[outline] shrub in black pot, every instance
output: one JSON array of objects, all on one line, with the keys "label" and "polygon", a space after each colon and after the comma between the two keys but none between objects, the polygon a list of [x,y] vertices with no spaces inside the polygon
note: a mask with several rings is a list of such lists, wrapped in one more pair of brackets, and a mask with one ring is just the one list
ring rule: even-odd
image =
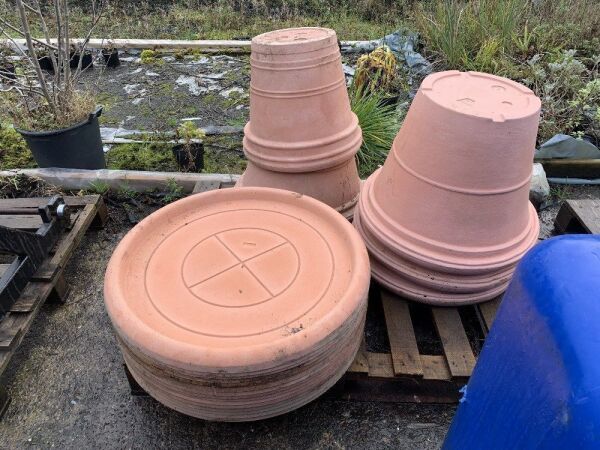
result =
[{"label": "shrub in black pot", "polygon": [[[28,58],[23,60],[28,67],[17,75],[17,82],[21,88],[8,93],[0,101],[8,103],[2,108],[12,117],[15,128],[23,136],[40,167],[54,167],[92,169],[100,169],[105,167],[103,148],[99,128],[99,117],[103,109],[97,106],[92,92],[75,89],[80,83],[81,72],[92,65],[92,55],[85,49],[89,40],[71,41],[69,33],[69,17],[67,0],[56,0],[55,8],[39,10],[37,14],[27,14],[27,9],[32,9],[21,0],[15,0],[15,6],[18,11],[21,22],[17,32],[26,39]],[[100,2],[94,10],[89,32],[84,34],[90,36],[104,9],[104,2]],[[30,32],[41,27],[45,32],[45,40],[34,39]],[[57,34],[52,41],[45,26],[48,21],[54,24]],[[53,78],[43,74],[44,68],[54,73]],[[57,11],[53,18],[44,17]]]},{"label": "shrub in black pot", "polygon": [[108,48],[110,49],[104,49],[102,50],[102,54],[106,67],[111,68],[115,68],[119,66],[121,66],[120,65],[119,53],[117,49]]},{"label": "shrub in black pot", "polygon": [[178,164],[178,165],[182,170],[187,171],[200,172],[204,167],[204,144],[201,142],[193,142],[189,143],[178,144],[173,147],[173,153]]},{"label": "shrub in black pot", "polygon": [[69,127],[46,131],[33,131],[16,128],[26,141],[39,167],[54,167],[88,169],[100,169],[106,167],[98,119],[103,109],[99,106],[95,111],[89,114],[86,119]]}]

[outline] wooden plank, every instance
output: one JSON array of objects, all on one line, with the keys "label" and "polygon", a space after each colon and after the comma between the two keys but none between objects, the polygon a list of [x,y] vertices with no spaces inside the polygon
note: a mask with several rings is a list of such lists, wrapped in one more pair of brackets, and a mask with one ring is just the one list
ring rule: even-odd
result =
[{"label": "wooden plank", "polygon": [[7,410],[9,405],[11,401],[11,399],[6,390],[4,386],[0,385],[0,420],[1,420]]},{"label": "wooden plank", "polygon": [[11,313],[10,313],[0,321],[0,351],[7,351],[12,349],[15,345],[20,337],[22,333],[21,321],[19,320],[19,316]]},{"label": "wooden plank", "polygon": [[55,254],[51,258],[50,263],[59,266],[62,270],[68,261],[73,251],[79,244],[82,239],[85,232],[93,221],[96,214],[96,204],[88,204],[83,209],[79,217],[77,222],[73,227],[70,233],[66,235],[65,239],[61,240],[56,248]]},{"label": "wooden plank", "polygon": [[365,340],[363,339],[359,349],[355,358],[352,364],[348,370],[348,372],[359,373],[363,373],[368,374],[369,370],[369,366]]},{"label": "wooden plank", "polygon": [[391,378],[395,377],[391,354],[382,353],[378,353],[369,352],[367,355],[369,367],[369,376],[374,377]]},{"label": "wooden plank", "polygon": [[49,283],[39,282],[29,282],[21,293],[19,299],[15,302],[11,308],[11,312],[28,313],[34,310],[42,295],[40,288],[44,286]]},{"label": "wooden plank", "polygon": [[381,295],[388,336],[390,345],[394,371],[396,375],[402,374],[413,375],[423,375],[423,370],[414,330],[407,301],[393,295],[385,290],[381,290]]},{"label": "wooden plank", "polygon": [[541,159],[536,161],[542,164],[548,177],[555,177],[582,178],[591,179],[600,178],[600,159],[565,159]]},{"label": "wooden plank", "polygon": [[19,335],[13,339],[12,349],[0,353],[0,374],[2,374],[8,365],[12,356],[26,335],[42,305],[52,290],[52,283],[42,282],[30,282],[29,285],[34,284],[38,285],[39,294],[30,313],[11,313],[15,321],[15,326],[20,327],[21,331]]},{"label": "wooden plank", "polygon": [[221,182],[216,180],[203,180],[196,182],[196,183],[192,192],[192,194],[200,193],[208,191],[215,190],[220,188]]},{"label": "wooden plank", "polygon": [[576,218],[587,232],[593,234],[600,234],[600,200],[590,199],[586,199],[582,200],[567,200],[566,202],[570,207]]},{"label": "wooden plank", "polygon": [[69,284],[66,281],[62,274],[57,277],[54,286],[47,300],[49,302],[64,304],[68,298],[71,288]]},{"label": "wooden plank", "polygon": [[487,334],[491,328],[502,298],[500,297],[493,300],[483,303],[479,304],[475,306],[478,311],[479,315],[481,319],[484,330]]},{"label": "wooden plank", "polygon": [[434,322],[441,340],[451,374],[455,377],[469,377],[471,374],[476,362],[457,309],[455,308],[432,307]]},{"label": "wooden plank", "polygon": [[421,355],[421,359],[423,370],[423,378],[427,380],[450,380],[452,377],[447,361],[445,357],[441,355]]},{"label": "wooden plank", "polygon": [[19,229],[29,231],[37,231],[43,222],[39,215],[26,215],[0,215],[0,226],[2,226],[15,229]]},{"label": "wooden plank", "polygon": [[[238,50],[250,51],[251,40],[183,40],[161,39],[155,39],[93,38],[89,39],[81,38],[70,38],[71,45],[82,45],[85,41],[87,48],[134,49],[150,49],[154,50],[167,49],[200,49],[205,51],[210,50],[229,50],[233,49]],[[26,45],[24,38],[16,38],[14,39],[0,39],[0,44],[7,46],[12,46],[16,44],[22,46]],[[57,45],[57,38],[51,38],[50,41],[53,45]],[[37,39],[44,41],[42,36]]]},{"label": "wooden plank", "polygon": [[[49,197],[33,197],[31,198],[7,199],[0,199],[0,209],[17,208],[31,208],[36,209],[40,206],[46,206],[49,200]],[[99,196],[97,195],[86,195],[84,196],[67,196],[63,197],[66,204],[72,207],[83,207],[89,204],[97,204]]]}]

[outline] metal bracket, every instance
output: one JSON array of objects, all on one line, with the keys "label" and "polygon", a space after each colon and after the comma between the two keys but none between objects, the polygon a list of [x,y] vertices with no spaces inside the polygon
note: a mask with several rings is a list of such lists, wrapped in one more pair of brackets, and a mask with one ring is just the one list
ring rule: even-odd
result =
[{"label": "metal bracket", "polygon": [[[62,197],[57,195],[51,198],[45,206],[40,207],[36,210],[30,208],[18,210],[22,214],[38,214],[42,219],[43,223],[35,233],[7,227],[0,226],[0,252],[6,254],[13,255],[11,263],[0,279],[0,319],[6,314],[17,300],[29,280],[44,261],[60,236],[63,230],[70,222],[70,210]],[[10,213],[17,210],[9,210],[0,213]]]}]

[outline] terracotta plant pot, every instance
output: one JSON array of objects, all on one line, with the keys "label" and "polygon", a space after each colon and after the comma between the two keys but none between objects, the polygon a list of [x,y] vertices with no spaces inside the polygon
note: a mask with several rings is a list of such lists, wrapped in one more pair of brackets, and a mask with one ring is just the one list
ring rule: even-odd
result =
[{"label": "terracotta plant pot", "polygon": [[281,414],[302,406],[322,394],[342,376],[352,362],[362,339],[370,277],[368,254],[360,236],[344,218],[326,205],[309,197],[282,190],[261,188],[241,188],[215,191],[194,195],[163,208],[142,221],[122,240],[110,260],[105,279],[105,302],[127,365],[138,383],[160,402],[183,413],[208,420],[231,421],[257,420]]},{"label": "terracotta plant pot", "polygon": [[[359,192],[359,180],[354,157],[362,142],[362,134],[356,117],[351,111],[335,31],[323,28],[294,28],[265,33],[252,39],[250,107],[250,122],[245,126],[244,151],[251,164],[237,186],[269,186],[293,190],[303,186],[309,187],[308,192],[300,189],[300,193],[311,195],[350,216]],[[281,174],[297,174],[297,177],[285,177]]]},{"label": "terracotta plant pot", "polygon": [[530,176],[540,111],[540,101],[531,90],[510,80],[482,73],[450,71],[430,75],[423,81],[384,165],[365,182],[354,223],[365,240],[371,256],[373,276],[391,290],[414,300],[434,304],[468,304],[493,298],[504,291],[517,262],[537,240],[539,229],[537,214],[528,200]]}]

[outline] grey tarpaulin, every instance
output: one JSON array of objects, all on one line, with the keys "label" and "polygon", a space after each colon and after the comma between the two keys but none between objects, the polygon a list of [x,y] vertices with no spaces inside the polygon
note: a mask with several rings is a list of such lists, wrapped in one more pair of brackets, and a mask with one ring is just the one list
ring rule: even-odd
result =
[{"label": "grey tarpaulin", "polygon": [[412,33],[407,33],[402,30],[398,30],[393,33],[387,35],[380,39],[368,41],[358,41],[342,43],[342,52],[347,53],[362,53],[371,51],[383,44],[387,45],[400,61],[404,61],[412,73],[417,74],[426,75],[432,72],[432,65],[422,55],[414,50],[419,35]]},{"label": "grey tarpaulin", "polygon": [[575,159],[600,159],[600,150],[593,144],[583,139],[579,139],[563,134],[557,134],[540,146],[535,155],[536,159],[566,158]]}]

